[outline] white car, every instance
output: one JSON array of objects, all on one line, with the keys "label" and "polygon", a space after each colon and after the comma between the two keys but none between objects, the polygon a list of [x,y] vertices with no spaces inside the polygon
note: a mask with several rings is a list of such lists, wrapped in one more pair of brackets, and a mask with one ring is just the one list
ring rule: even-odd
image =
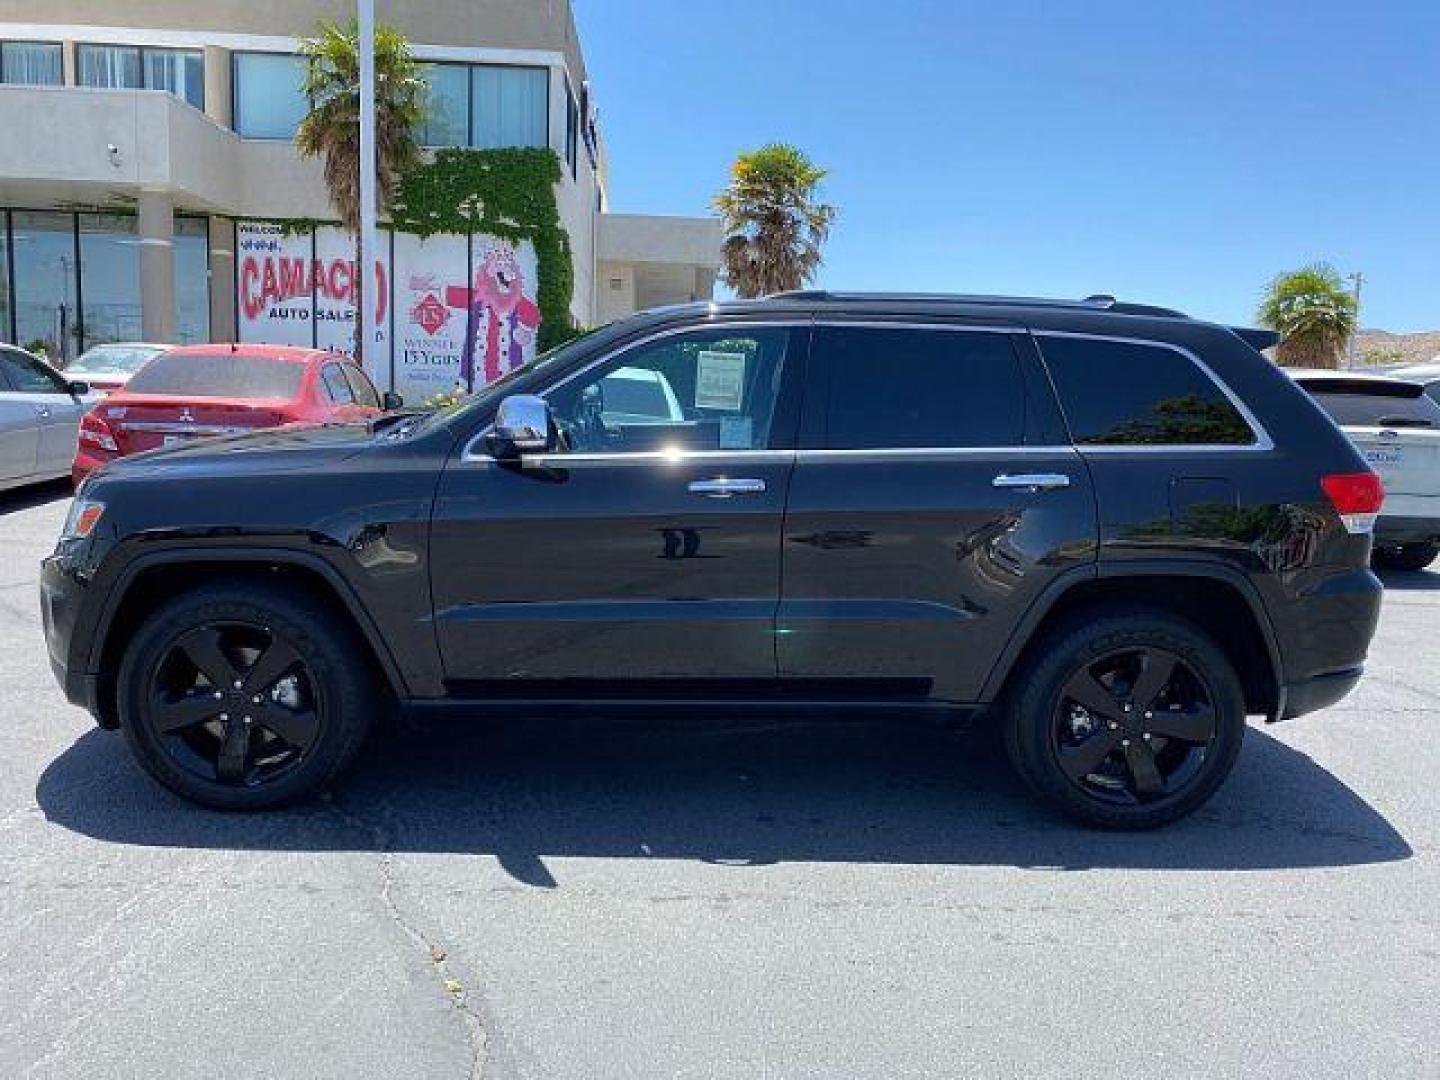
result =
[{"label": "white car", "polygon": [[1359,372],[1291,369],[1288,373],[1337,423],[1383,480],[1386,496],[1375,528],[1374,565],[1382,569],[1421,570],[1440,556],[1440,403],[1427,395],[1425,383],[1408,378]]},{"label": "white car", "polygon": [[153,358],[172,347],[168,345],[138,342],[122,343],[96,344],[64,368],[66,377],[87,382],[93,390],[107,393],[125,386],[131,377]]},{"label": "white car", "polygon": [[0,490],[69,475],[76,450],[79,423],[84,413],[101,398],[84,381],[72,381],[37,357],[13,346],[0,345]]}]

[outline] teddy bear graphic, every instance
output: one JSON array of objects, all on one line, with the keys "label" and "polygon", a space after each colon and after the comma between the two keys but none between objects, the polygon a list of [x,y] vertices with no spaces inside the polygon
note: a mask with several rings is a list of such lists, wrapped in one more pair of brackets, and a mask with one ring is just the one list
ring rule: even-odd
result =
[{"label": "teddy bear graphic", "polygon": [[487,250],[477,270],[472,288],[453,286],[446,288],[446,306],[467,310],[467,324],[461,359],[460,380],[468,390],[475,388],[477,354],[482,360],[482,385],[492,382],[524,362],[527,351],[536,340],[540,319],[537,305],[525,296],[524,275],[513,247],[507,242],[497,242]]}]

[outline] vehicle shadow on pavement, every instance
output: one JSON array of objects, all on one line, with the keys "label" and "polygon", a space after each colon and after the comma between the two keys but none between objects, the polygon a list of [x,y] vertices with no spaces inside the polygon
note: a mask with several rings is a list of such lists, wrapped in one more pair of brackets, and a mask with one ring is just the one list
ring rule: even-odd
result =
[{"label": "vehicle shadow on pavement", "polygon": [[69,477],[0,492],[0,516],[20,511],[33,509],[46,504],[70,498],[74,493]]},{"label": "vehicle shadow on pavement", "polygon": [[1389,571],[1378,574],[1386,591],[1419,591],[1440,590],[1440,573],[1432,570],[1409,572]]},{"label": "vehicle shadow on pavement", "polygon": [[97,839],[131,845],[278,851],[378,851],[490,854],[520,882],[548,888],[556,884],[543,861],[548,856],[685,859],[744,865],[802,862],[1010,865],[1026,867],[1234,870],[1367,864],[1408,858],[1412,849],[1378,812],[1313,760],[1252,726],[1231,780],[1206,808],[1173,827],[1143,834],[1113,834],[1080,828],[1052,816],[1021,789],[992,740],[972,736],[957,741],[936,731],[869,725],[790,725],[735,729],[596,724],[526,724],[523,730],[413,733],[382,731],[335,796],[276,812],[242,816],[205,811],[165,792],[142,774],[115,733],[89,731],[49,766],[38,783],[36,800],[50,822]]}]

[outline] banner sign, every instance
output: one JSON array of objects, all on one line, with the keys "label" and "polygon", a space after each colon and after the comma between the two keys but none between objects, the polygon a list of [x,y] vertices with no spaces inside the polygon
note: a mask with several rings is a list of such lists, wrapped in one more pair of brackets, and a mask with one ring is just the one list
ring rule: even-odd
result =
[{"label": "banner sign", "polygon": [[263,222],[239,222],[237,226],[237,300],[238,340],[242,342],[303,346],[311,346],[314,340],[312,303],[309,267],[313,253],[310,233],[289,234],[282,225]]},{"label": "banner sign", "polygon": [[[315,302],[316,347],[353,355],[356,327],[355,310],[356,288],[354,265],[355,242],[352,235],[335,226],[316,229],[313,279]],[[377,230],[378,251],[373,260],[373,282],[366,291],[376,307],[377,341],[364,351],[363,364],[372,379],[382,386],[388,382],[390,363],[389,324],[390,276],[389,256],[390,238],[388,230]]]},{"label": "banner sign", "polygon": [[[457,389],[480,388],[534,357],[539,327],[537,253],[529,241],[516,244],[490,236],[437,235],[423,240],[409,233],[394,234],[392,267],[390,233],[383,231],[375,272],[379,340],[365,353],[365,366],[379,386],[389,385],[392,369],[395,387],[411,405]],[[307,345],[347,352],[353,349],[354,305],[353,238],[336,227],[324,226],[311,233],[287,234],[283,225],[263,222],[238,223],[237,313],[239,341]]]}]

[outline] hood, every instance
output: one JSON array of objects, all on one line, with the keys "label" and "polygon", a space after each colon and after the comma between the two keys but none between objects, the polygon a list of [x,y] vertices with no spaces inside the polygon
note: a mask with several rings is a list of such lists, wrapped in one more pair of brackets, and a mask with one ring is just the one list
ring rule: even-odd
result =
[{"label": "hood", "polygon": [[168,474],[200,477],[217,474],[290,472],[334,464],[376,445],[376,438],[372,426],[366,422],[317,424],[301,423],[261,429],[250,433],[193,440],[173,446],[129,455],[107,464],[102,471],[106,477],[153,477]]}]

